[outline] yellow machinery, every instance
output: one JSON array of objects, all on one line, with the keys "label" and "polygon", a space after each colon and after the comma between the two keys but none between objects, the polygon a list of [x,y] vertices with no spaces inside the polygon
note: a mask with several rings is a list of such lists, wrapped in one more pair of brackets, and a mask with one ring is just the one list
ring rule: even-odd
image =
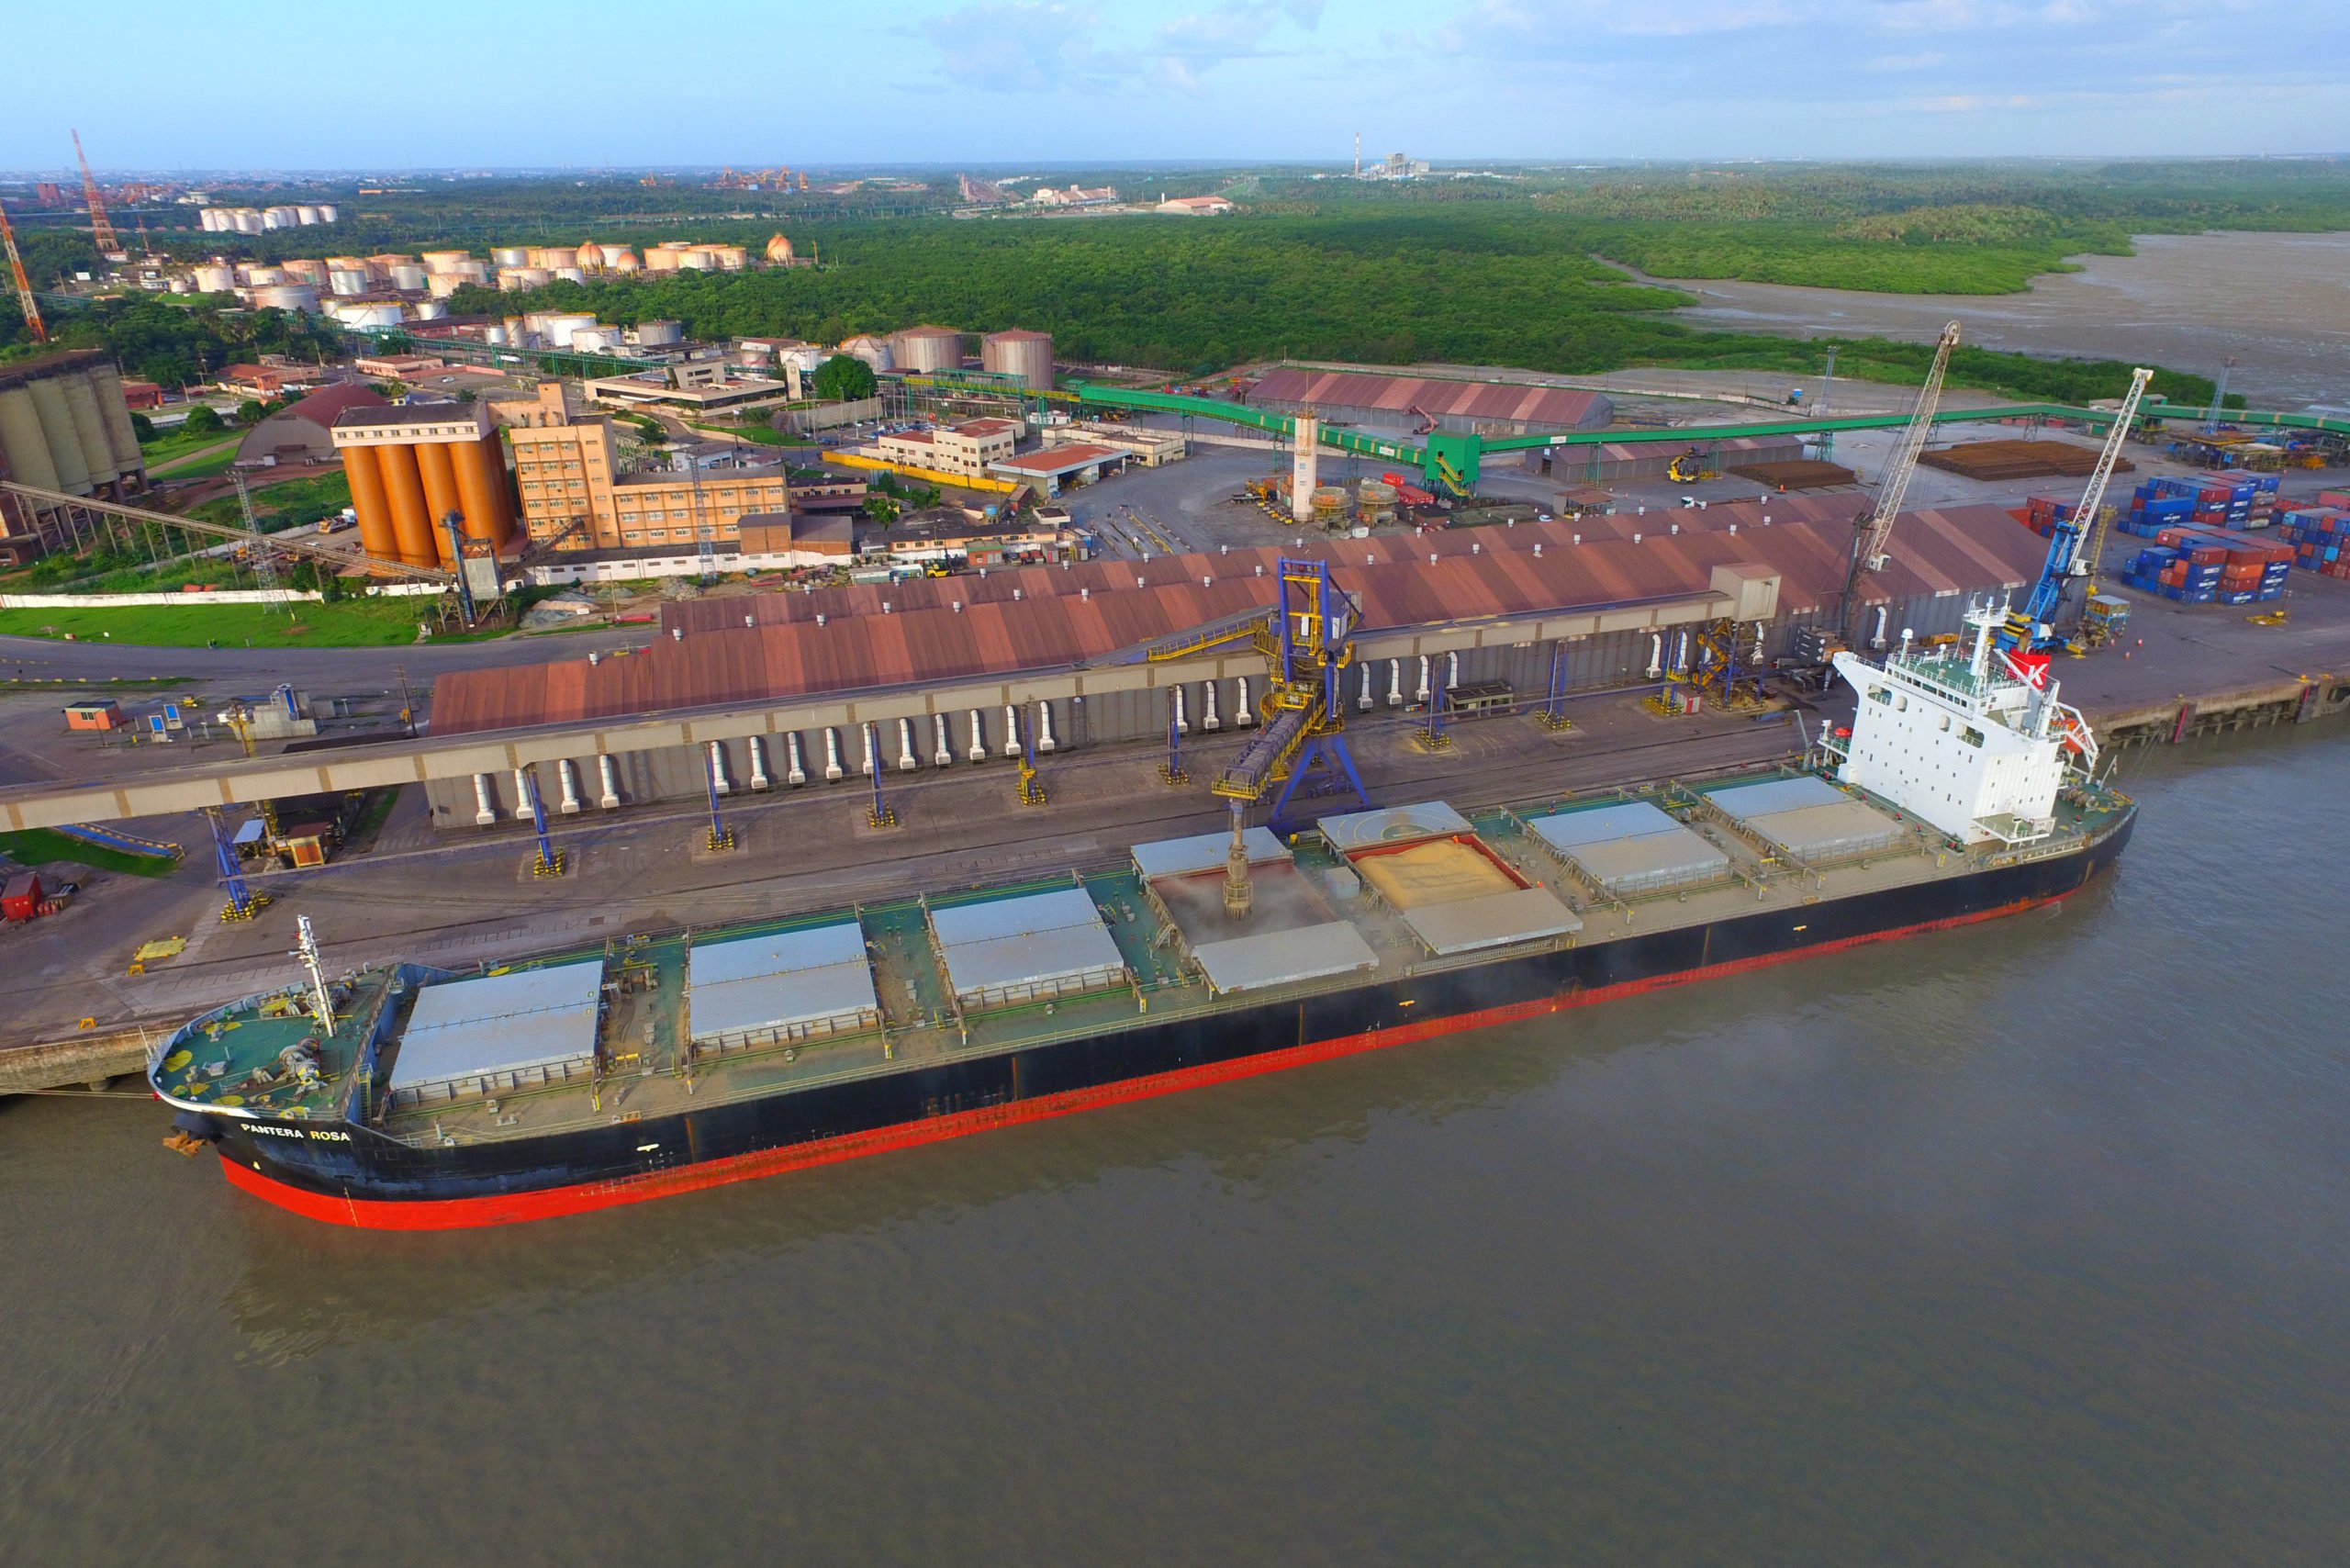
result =
[{"label": "yellow machinery", "polygon": [[1706,623],[1694,634],[1695,666],[1689,682],[1716,707],[1728,711],[1753,711],[1764,707],[1760,683],[1762,628],[1759,623],[1746,633],[1736,621],[1723,619]]},{"label": "yellow machinery", "polygon": [[1693,483],[1718,477],[1718,472],[1707,465],[1704,455],[1697,447],[1694,446],[1674,458],[1668,468],[1668,477],[1677,483]]}]

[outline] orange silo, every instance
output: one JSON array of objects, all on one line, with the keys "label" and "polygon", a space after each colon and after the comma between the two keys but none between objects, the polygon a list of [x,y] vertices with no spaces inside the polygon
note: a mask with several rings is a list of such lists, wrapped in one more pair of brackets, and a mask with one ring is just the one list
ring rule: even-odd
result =
[{"label": "orange silo", "polygon": [[375,447],[351,444],[341,449],[363,547],[369,557],[389,561],[399,560],[395,527]]},{"label": "orange silo", "polygon": [[471,533],[490,539],[501,551],[511,538],[513,520],[512,505],[507,484],[501,444],[494,430],[476,441],[454,443],[452,449],[457,480]]},{"label": "orange silo", "polygon": [[487,532],[463,503],[451,443],[427,442],[415,447],[438,562],[444,566],[454,567],[454,559],[447,529],[442,521],[453,510],[465,516],[467,534],[479,535]]},{"label": "orange silo", "polygon": [[441,559],[434,544],[435,529],[427,503],[415,448],[404,445],[386,445],[377,449],[385,487],[391,508],[399,559],[412,566],[433,567]]}]

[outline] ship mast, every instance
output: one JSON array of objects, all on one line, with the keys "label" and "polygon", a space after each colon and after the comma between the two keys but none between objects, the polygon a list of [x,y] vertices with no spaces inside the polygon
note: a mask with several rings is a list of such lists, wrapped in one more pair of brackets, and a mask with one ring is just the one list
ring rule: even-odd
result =
[{"label": "ship mast", "polygon": [[330,993],[325,978],[321,958],[309,917],[298,916],[298,941],[295,955],[301,960],[310,980],[314,1014],[323,1035],[331,1035],[336,1025]]}]

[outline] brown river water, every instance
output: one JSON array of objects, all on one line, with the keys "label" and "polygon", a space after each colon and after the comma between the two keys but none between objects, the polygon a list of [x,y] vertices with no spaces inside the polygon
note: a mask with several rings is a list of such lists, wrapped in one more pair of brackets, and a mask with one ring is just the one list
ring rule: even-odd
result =
[{"label": "brown river water", "polygon": [[2229,233],[2137,236],[2134,257],[2075,257],[2084,271],[2040,277],[2025,293],[2004,296],[1901,296],[1724,280],[1658,280],[1700,297],[1699,306],[1673,313],[1677,321],[1790,334],[1837,333],[1932,342],[1946,320],[1959,319],[1970,344],[2049,356],[2098,358],[2158,365],[2216,378],[2226,356],[2240,360],[2228,384],[2255,408],[2328,407],[2350,412],[2350,234]]},{"label": "brown river water", "polygon": [[166,1153],[154,1105],[60,1098],[0,1102],[0,1563],[966,1563],[2338,1564],[2350,1548],[2350,849],[2333,809],[2350,756],[2340,730],[2238,740],[2124,760],[2144,817],[2119,873],[2058,910],[1140,1104],[568,1221],[446,1236],[374,1236],[313,1226],[235,1194],[212,1163]]}]

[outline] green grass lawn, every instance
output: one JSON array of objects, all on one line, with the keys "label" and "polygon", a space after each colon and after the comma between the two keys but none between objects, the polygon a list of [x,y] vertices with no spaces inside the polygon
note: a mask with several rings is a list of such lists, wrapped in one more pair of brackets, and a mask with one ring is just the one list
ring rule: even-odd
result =
[{"label": "green grass lawn", "polygon": [[242,431],[217,429],[209,431],[191,432],[182,428],[162,431],[154,440],[141,443],[141,455],[150,472],[153,473],[198,453],[207,451],[226,442],[232,446],[241,439]]},{"label": "green grass lawn", "polygon": [[0,610],[0,634],[98,641],[163,646],[202,646],[214,640],[223,646],[391,646],[414,642],[420,601],[410,599],[357,599],[329,604],[294,604],[291,615],[259,605],[203,603],[196,595],[188,605],[73,610]]},{"label": "green grass lawn", "polygon": [[227,472],[234,461],[238,443],[234,439],[207,454],[179,460],[162,473],[151,466],[149,473],[150,478],[187,479],[207,477]]},{"label": "green grass lawn", "polygon": [[47,828],[0,833],[0,851],[24,867],[37,867],[60,862],[151,878],[168,875],[177,862],[155,857],[137,856],[87,843]]},{"label": "green grass lawn", "polygon": [[[348,477],[339,467],[330,471],[264,485],[248,484],[255,516],[266,532],[321,521],[351,505]],[[224,524],[240,524],[243,515],[234,494],[214,498],[189,510],[187,515],[197,520]]]}]

